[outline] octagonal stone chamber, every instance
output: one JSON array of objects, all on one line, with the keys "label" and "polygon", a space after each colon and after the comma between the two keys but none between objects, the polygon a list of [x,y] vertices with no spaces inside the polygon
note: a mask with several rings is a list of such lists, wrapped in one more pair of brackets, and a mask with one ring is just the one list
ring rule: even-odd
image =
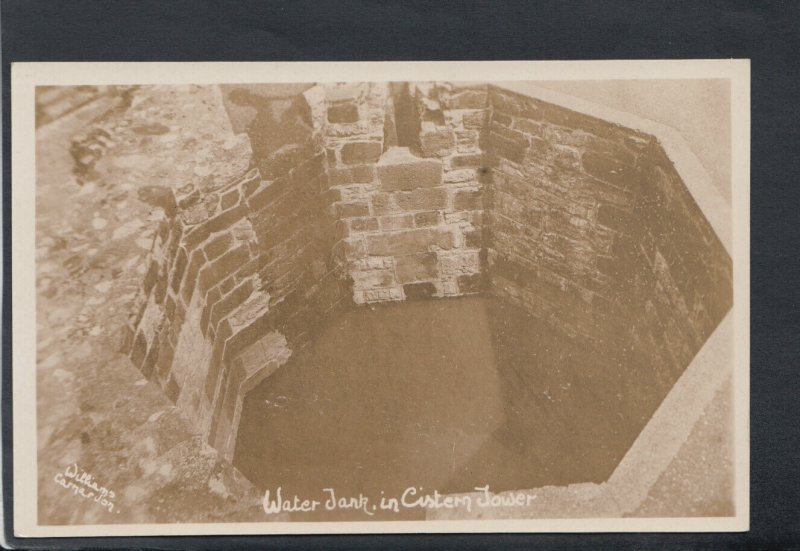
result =
[{"label": "octagonal stone chamber", "polygon": [[[249,174],[214,190],[190,190],[175,199],[175,214],[160,230],[129,336],[131,357],[196,422],[206,439],[261,489],[282,488],[285,495],[318,495],[326,487],[341,495],[397,495],[410,486],[447,493],[469,492],[487,485],[494,491],[607,480],[677,380],[732,306],[731,260],[727,250],[656,137],[501,86],[470,83],[349,83],[306,86],[233,86],[221,88],[232,120],[250,136],[254,157]],[[320,519],[363,518],[357,511],[320,512]],[[421,510],[405,510],[403,518],[421,518]]]}]

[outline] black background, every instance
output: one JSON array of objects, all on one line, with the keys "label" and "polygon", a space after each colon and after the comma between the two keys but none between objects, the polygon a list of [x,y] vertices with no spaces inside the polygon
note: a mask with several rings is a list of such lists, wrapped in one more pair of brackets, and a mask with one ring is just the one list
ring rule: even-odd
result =
[{"label": "black background", "polygon": [[[17,547],[107,548],[114,546],[145,548],[284,548],[288,549],[439,548],[726,549],[800,549],[799,475],[798,362],[798,202],[800,145],[798,136],[800,1],[600,1],[481,2],[321,1],[278,2],[187,0],[3,0],[0,4],[2,22],[3,198],[3,472],[4,528],[7,542]],[[671,59],[690,58],[750,58],[752,62],[751,259],[751,532],[738,534],[666,534],[326,536],[58,539],[22,540],[13,538],[11,467],[11,389],[10,62],[18,61],[242,61]]]}]

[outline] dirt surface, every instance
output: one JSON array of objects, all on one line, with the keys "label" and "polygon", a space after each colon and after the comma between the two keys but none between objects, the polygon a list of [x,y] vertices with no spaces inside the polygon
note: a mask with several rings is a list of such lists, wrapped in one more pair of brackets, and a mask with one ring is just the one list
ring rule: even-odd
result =
[{"label": "dirt surface", "polygon": [[[119,351],[119,331],[129,313],[144,272],[144,259],[152,243],[154,231],[164,212],[146,202],[159,187],[175,185],[215,185],[247,168],[248,143],[232,133],[214,87],[146,87],[130,92],[126,98],[116,95],[104,96],[37,130],[36,230],[37,294],[37,427],[38,457],[39,521],[46,524],[234,521],[261,520],[260,497],[251,484],[204,443],[156,386],[146,381]],[[56,482],[56,476],[71,468],[90,474],[94,483],[114,492],[106,496],[113,508],[82,497]],[[82,173],[74,175],[75,162],[70,153],[71,140],[98,126],[104,128],[104,138],[94,150],[101,152]]]},{"label": "dirt surface", "polygon": [[[606,481],[672,385],[644,369],[593,355],[521,309],[495,298],[473,296],[356,308],[330,320],[312,343],[246,397],[234,463],[253,481],[274,494],[280,485],[284,497],[326,498],[325,487],[344,497],[367,495],[374,504],[383,496],[400,496],[406,488],[414,486],[446,493],[463,493],[488,484],[493,491]],[[421,508],[366,514],[361,510],[337,509],[333,511],[294,512],[291,520],[382,520],[424,518]]]}]

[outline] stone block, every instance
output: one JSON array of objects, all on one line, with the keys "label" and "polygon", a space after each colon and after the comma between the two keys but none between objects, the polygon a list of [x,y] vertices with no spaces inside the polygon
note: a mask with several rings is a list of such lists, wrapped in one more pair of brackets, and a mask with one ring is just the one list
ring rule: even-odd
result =
[{"label": "stone block", "polygon": [[224,318],[245,302],[253,291],[252,280],[246,280],[213,305],[208,319],[211,328],[216,328],[220,320]]},{"label": "stone block", "polygon": [[168,281],[166,276],[162,275],[158,280],[155,286],[153,295],[155,304],[162,304],[166,296],[167,287]]},{"label": "stone block", "polygon": [[483,275],[479,273],[464,275],[457,277],[458,288],[459,292],[466,294],[480,292],[484,286],[484,279]]},{"label": "stone block", "polygon": [[430,251],[434,248],[449,249],[454,247],[454,238],[451,232],[443,230],[427,228],[369,236],[366,241],[366,250],[367,254],[379,256],[387,256],[411,254]]},{"label": "stone block", "polygon": [[350,230],[353,232],[367,232],[378,231],[379,229],[378,219],[374,217],[364,217],[360,218],[354,218],[350,220]]},{"label": "stone block", "polygon": [[372,196],[371,201],[374,214],[379,215],[388,214],[397,210],[392,203],[392,194],[386,193],[377,193]]},{"label": "stone block", "polygon": [[436,253],[431,252],[425,253],[401,256],[396,257],[396,275],[399,283],[407,283],[437,278],[437,268],[436,264],[437,258]]},{"label": "stone block", "polygon": [[490,127],[491,133],[498,135],[506,140],[522,145],[526,147],[530,145],[530,139],[526,134],[510,128],[493,121]]},{"label": "stone block", "polygon": [[389,230],[408,229],[414,227],[414,217],[410,214],[399,214],[401,215],[380,216],[379,222],[381,230]]},{"label": "stone block", "polygon": [[394,282],[393,274],[388,270],[372,270],[368,271],[356,271],[351,274],[356,289],[366,289],[385,288],[392,285]]},{"label": "stone block", "polygon": [[[513,118],[499,111],[493,111],[491,118],[491,122],[495,122],[503,125],[508,127],[512,127]],[[526,119],[520,119],[523,120],[528,120]]]},{"label": "stone block", "polygon": [[488,94],[484,87],[479,89],[467,89],[451,95],[445,100],[445,107],[448,109],[477,109],[486,108],[488,101]]},{"label": "stone block", "polygon": [[[514,124],[514,128],[532,136],[543,138],[545,137],[546,126],[542,123],[525,119],[518,119]],[[511,119],[508,117],[508,122],[503,124],[506,126],[510,125]],[[501,119],[495,116],[494,120],[500,121]],[[500,115],[499,113],[495,115]]]},{"label": "stone block", "polygon": [[482,232],[479,230],[471,230],[466,232],[465,233],[465,243],[466,247],[471,248],[481,248],[483,245]]},{"label": "stone block", "polygon": [[330,106],[327,110],[327,114],[328,122],[333,123],[350,123],[357,122],[359,119],[358,106],[354,103],[347,102],[345,103],[340,103]]},{"label": "stone block", "polygon": [[574,170],[580,170],[582,169],[580,152],[574,147],[556,144],[553,147],[555,161],[557,165],[563,168]]},{"label": "stone block", "polygon": [[187,251],[191,251],[201,243],[207,239],[212,234],[225,230],[243,218],[246,214],[246,209],[243,205],[239,205],[212,218],[191,230],[186,236],[184,243]]},{"label": "stone block", "polygon": [[453,156],[450,160],[450,166],[455,169],[466,168],[466,167],[475,168],[481,166],[483,162],[483,158],[482,154],[466,154],[464,155],[459,155]]},{"label": "stone block", "polygon": [[419,212],[414,215],[414,221],[416,226],[419,227],[434,226],[439,224],[440,220],[439,211],[428,211],[426,212]]},{"label": "stone block", "polygon": [[426,122],[431,122],[436,125],[445,125],[446,121],[445,116],[443,112],[439,107],[438,102],[429,102],[430,107],[425,106],[422,114],[422,120]]},{"label": "stone block", "polygon": [[480,153],[480,132],[476,130],[458,130],[455,132],[456,138],[456,145],[457,143],[456,151],[459,153]]},{"label": "stone block", "polygon": [[349,226],[348,222],[345,220],[337,220],[334,225],[334,237],[337,241],[346,238],[350,235]]},{"label": "stone block", "polygon": [[[274,312],[271,310],[272,296],[262,290],[255,290],[226,317],[220,319],[219,324],[220,330],[227,323],[234,335],[225,352],[225,359],[233,359],[246,347],[260,337],[276,318],[275,313],[279,318],[281,314],[281,308]],[[296,313],[300,308],[297,292],[291,292],[286,294],[283,300],[287,302],[283,313]]]},{"label": "stone block", "polygon": [[407,300],[418,300],[430,298],[434,296],[436,292],[436,289],[433,283],[429,282],[423,282],[419,283],[411,283],[403,285],[403,290]]},{"label": "stone block", "polygon": [[220,200],[220,205],[223,210],[226,210],[236,205],[239,201],[240,197],[240,193],[238,189],[234,189],[230,191],[223,194]]},{"label": "stone block", "polygon": [[382,152],[382,143],[369,141],[371,142],[356,142],[346,143],[341,150],[341,158],[343,163],[348,164],[363,164],[377,161],[380,157]]},{"label": "stone block", "polygon": [[355,165],[348,167],[333,169],[329,170],[329,185],[333,186],[354,184],[355,183],[369,183],[374,180],[375,170],[373,165]]},{"label": "stone block", "polygon": [[325,153],[327,161],[330,166],[334,166],[338,163],[337,156],[337,151],[332,148],[326,148]]},{"label": "stone block", "polygon": [[402,299],[399,288],[389,287],[390,288],[372,289],[361,291],[361,298],[358,298],[358,293],[354,297],[357,303],[372,302],[397,301]]},{"label": "stone block", "polygon": [[477,250],[454,249],[446,252],[440,252],[438,256],[438,265],[440,273],[444,277],[454,276],[474,273],[480,270],[480,252]]},{"label": "stone block", "polygon": [[383,190],[394,191],[402,190],[407,191],[419,188],[427,188],[439,186],[442,180],[442,161],[417,157],[411,153],[407,147],[395,147],[386,151],[381,157],[377,165],[378,176]]},{"label": "stone block", "polygon": [[227,277],[219,286],[220,292],[223,296],[228,293],[233,289],[235,285],[235,281],[233,277]]},{"label": "stone block", "polygon": [[165,313],[167,320],[173,320],[175,316],[174,316],[176,309],[176,305],[175,301],[172,296],[168,296],[165,303]]},{"label": "stone block", "polygon": [[172,275],[171,286],[173,292],[177,293],[188,263],[188,257],[184,248],[180,248],[176,257]]},{"label": "stone block", "polygon": [[395,202],[399,208],[405,211],[437,210],[445,208],[447,199],[446,190],[439,188],[422,188],[407,192],[398,192],[394,194],[394,198]]},{"label": "stone block", "polygon": [[200,322],[200,327],[203,334],[208,336],[208,322],[210,317],[210,313],[214,305],[221,297],[221,291],[217,288],[213,288],[207,293],[205,305],[201,313]]},{"label": "stone block", "polygon": [[494,154],[509,160],[515,163],[520,164],[524,162],[526,153],[526,146],[518,142],[509,140],[493,132],[491,134],[491,149]]},{"label": "stone block", "polygon": [[361,269],[378,270],[386,268],[392,268],[394,265],[394,257],[383,257],[371,256],[362,260],[359,264],[365,266]]},{"label": "stone block", "polygon": [[233,243],[233,239],[231,235],[227,233],[224,233],[210,240],[204,247],[204,251],[208,260],[213,260],[218,257],[229,249]]},{"label": "stone block", "polygon": [[477,181],[476,169],[470,168],[462,169],[451,170],[446,172],[443,177],[443,183],[455,183],[472,182]]},{"label": "stone block", "polygon": [[196,250],[191,254],[184,282],[182,285],[181,293],[184,303],[188,305],[191,301],[200,269],[205,264],[206,260],[205,256],[202,250]]},{"label": "stone block", "polygon": [[340,218],[344,218],[368,216],[370,214],[368,202],[352,202],[350,203],[337,203],[336,208],[337,216]]},{"label": "stone block", "polygon": [[206,397],[213,402],[218,384],[219,376],[222,365],[222,356],[225,349],[226,340],[230,337],[232,333],[229,324],[223,320],[220,324],[214,339],[214,343],[212,349],[212,356],[209,363],[209,368],[206,375],[205,387]]},{"label": "stone block", "polygon": [[145,295],[148,295],[153,288],[157,282],[160,267],[157,262],[151,261],[147,272],[143,281],[143,290]]},{"label": "stone block", "polygon": [[181,218],[187,227],[193,226],[201,223],[208,219],[212,213],[210,212],[209,205],[199,202],[200,198],[199,191],[193,204],[188,205],[181,213]]},{"label": "stone block", "polygon": [[471,129],[481,129],[485,125],[487,118],[487,112],[483,109],[467,113],[464,113],[462,120],[464,128]]},{"label": "stone block", "polygon": [[235,272],[245,264],[249,259],[249,252],[247,246],[240,246],[229,251],[204,268],[200,273],[199,278],[200,290],[203,296],[213,287],[227,277]]},{"label": "stone block", "polygon": [[428,126],[427,123],[420,135],[420,147],[424,156],[429,157],[443,157],[451,154],[455,146],[455,138],[453,132],[446,128],[437,127],[432,125]]},{"label": "stone block", "polygon": [[358,99],[362,94],[364,92],[362,83],[342,83],[334,86],[326,86],[325,91],[327,101],[333,103],[351,101]]},{"label": "stone block", "polygon": [[455,193],[454,198],[454,206],[455,210],[479,210],[483,208],[482,192],[479,190],[463,190]]}]

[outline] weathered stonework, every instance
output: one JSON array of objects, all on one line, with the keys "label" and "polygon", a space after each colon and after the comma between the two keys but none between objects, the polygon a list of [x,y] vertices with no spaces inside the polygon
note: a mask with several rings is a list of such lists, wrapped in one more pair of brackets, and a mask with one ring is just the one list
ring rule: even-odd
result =
[{"label": "weathered stonework", "polygon": [[[347,98],[364,97],[370,109],[360,109],[369,118],[347,130],[340,125],[328,132],[328,160],[332,166],[330,184],[339,201],[336,205],[342,241],[338,251],[353,281],[353,298],[356,303],[402,300],[409,294],[444,297],[477,292],[476,278],[480,271],[480,231],[482,220],[481,184],[478,177],[484,159],[480,144],[480,130],[486,118],[486,85],[463,89],[445,85],[420,85],[406,89],[373,85],[357,94],[351,92]],[[350,147],[363,149],[369,135],[383,145],[383,152],[377,160],[361,156],[355,158]],[[340,93],[334,87],[327,97],[328,105],[338,105]],[[353,166],[354,158],[369,164]],[[470,101],[463,99],[468,91]]]},{"label": "weathered stonework", "polygon": [[[195,189],[178,188],[172,201],[180,207],[161,226],[150,254],[150,265],[128,336],[132,360],[148,378],[158,381],[169,397],[198,424],[211,444],[231,459],[244,393],[287,360],[293,346],[301,345],[311,327],[306,320],[320,316],[346,297],[345,286],[332,260],[334,219],[329,216],[325,154],[309,120],[301,118],[287,134],[301,143],[271,144],[254,154],[252,170],[210,193],[195,193]],[[247,134],[256,136],[261,130],[258,112]],[[270,179],[263,179],[259,165],[267,162]],[[281,124],[285,128],[293,122],[285,117]]]},{"label": "weathered stonework", "polygon": [[220,88],[233,127],[248,136],[253,150],[244,175],[205,187],[192,182],[157,195],[167,215],[156,236],[125,345],[134,363],[200,426],[211,445],[232,458],[244,394],[288,360],[328,312],[345,305],[490,292],[515,302],[581,343],[626,356],[635,365],[652,363],[654,376],[676,379],[731,306],[731,260],[655,138],[548,103],[485,84],[416,83],[405,86],[378,83],[230,86]]},{"label": "weathered stonework", "polygon": [[492,158],[492,176],[487,195],[489,273],[493,291],[528,306],[530,310],[579,340],[623,354],[635,365],[649,365],[653,373],[676,379],[732,305],[731,259],[654,137],[528,97],[490,86],[491,117],[486,141]]}]

